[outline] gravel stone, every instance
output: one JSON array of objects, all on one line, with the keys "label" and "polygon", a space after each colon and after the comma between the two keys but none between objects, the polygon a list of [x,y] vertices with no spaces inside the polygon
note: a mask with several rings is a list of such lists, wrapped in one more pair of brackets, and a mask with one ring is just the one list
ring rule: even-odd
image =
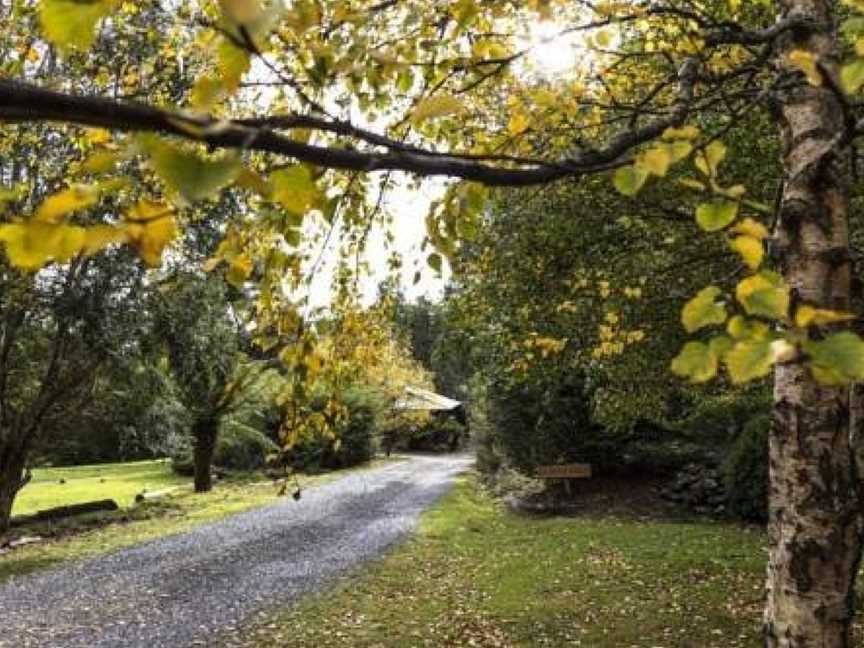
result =
[{"label": "gravel stone", "polygon": [[279,607],[326,584],[347,571],[379,555],[413,529],[420,514],[448,490],[455,476],[469,468],[473,460],[465,455],[417,456],[376,469],[350,474],[334,482],[306,491],[298,502],[287,497],[270,506],[242,513],[188,532],[36,574],[16,578],[0,587],[0,648],[30,648],[181,647],[214,644],[222,630],[229,631],[257,615]]}]

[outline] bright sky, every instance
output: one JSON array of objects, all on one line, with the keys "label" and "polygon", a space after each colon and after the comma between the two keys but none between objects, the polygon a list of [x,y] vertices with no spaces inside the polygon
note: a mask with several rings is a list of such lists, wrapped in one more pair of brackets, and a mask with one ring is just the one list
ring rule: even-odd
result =
[{"label": "bright sky", "polygon": [[[383,226],[375,225],[370,232],[364,259],[368,264],[369,272],[361,278],[361,291],[365,303],[372,303],[377,296],[379,283],[388,277],[387,261],[394,250],[401,255],[403,262],[400,275],[402,291],[410,301],[423,296],[431,300],[440,299],[450,273],[445,261],[443,276],[439,276],[425,263],[430,249],[420,250],[426,232],[424,219],[432,201],[443,194],[446,183],[441,180],[425,180],[418,189],[410,186],[407,176],[395,175],[397,186],[387,193],[384,207],[393,217],[390,229],[395,240],[388,247]],[[575,34],[560,36],[561,26],[547,22],[532,25],[530,39],[517,43],[519,47],[532,47],[524,61],[522,70],[527,74],[558,76],[565,74],[576,65],[584,51],[581,47],[581,38]],[[341,231],[337,228],[329,238],[326,248],[317,245],[311,255],[313,262],[322,256],[310,285],[310,308],[326,306],[330,301],[333,272],[338,262]],[[414,276],[419,269],[421,276],[420,282],[414,284]],[[375,125],[360,124],[374,129]]]},{"label": "bright sky", "polygon": [[[406,177],[397,179],[397,187],[388,192],[382,207],[394,216],[390,229],[395,239],[388,247],[385,237],[385,229],[378,225],[374,226],[370,232],[364,260],[368,262],[369,273],[361,278],[361,291],[365,303],[373,303],[377,296],[379,284],[388,277],[387,261],[393,251],[399,252],[403,260],[400,276],[402,291],[411,302],[422,296],[432,300],[440,299],[450,273],[445,261],[443,276],[439,275],[426,264],[426,257],[432,250],[421,251],[421,246],[426,233],[424,220],[431,202],[443,193],[445,185],[442,181],[427,180],[417,189],[409,186]],[[310,307],[326,306],[329,302],[333,271],[338,261],[340,243],[338,230],[333,233],[323,254],[322,262],[313,278],[310,289]],[[421,273],[421,279],[416,285],[413,278],[418,269]],[[322,252],[319,245],[315,250],[315,258]]]}]

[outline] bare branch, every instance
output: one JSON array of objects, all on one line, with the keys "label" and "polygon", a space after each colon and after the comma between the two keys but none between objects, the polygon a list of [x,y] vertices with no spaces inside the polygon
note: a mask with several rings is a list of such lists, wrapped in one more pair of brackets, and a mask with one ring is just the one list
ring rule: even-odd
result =
[{"label": "bare branch", "polygon": [[318,130],[351,136],[386,149],[382,152],[321,146],[299,142],[274,132],[266,119],[243,121],[217,120],[207,116],[192,116],[136,103],[126,103],[98,97],[61,93],[14,81],[0,81],[0,122],[40,122],[51,121],[100,127],[127,132],[159,132],[206,144],[212,147],[269,152],[327,168],[368,172],[380,170],[397,170],[427,176],[446,176],[479,182],[491,186],[521,186],[548,183],[565,177],[606,170],[620,166],[622,157],[632,148],[657,137],[669,126],[680,125],[686,118],[693,101],[698,59],[690,58],[685,61],[678,74],[679,91],[677,99],[666,114],[640,128],[629,130],[612,138],[603,148],[588,150],[564,160],[541,162],[510,157],[496,158],[509,166],[494,166],[481,159],[459,154],[446,154],[407,146],[403,143],[354,127],[347,123],[310,117],[273,118],[273,125],[284,128],[304,126]]}]

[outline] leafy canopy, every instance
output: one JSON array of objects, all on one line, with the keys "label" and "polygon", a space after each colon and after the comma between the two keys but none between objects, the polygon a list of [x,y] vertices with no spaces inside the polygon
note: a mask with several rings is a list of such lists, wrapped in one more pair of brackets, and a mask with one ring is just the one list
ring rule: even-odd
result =
[{"label": "leafy canopy", "polygon": [[[64,129],[81,150],[81,159],[55,193],[36,205],[17,199],[17,186],[3,188],[6,221],[0,224],[0,239],[11,263],[29,272],[118,244],[130,244],[147,264],[157,266],[164,250],[201,206],[230,190],[239,214],[207,268],[223,270],[234,285],[258,282],[261,341],[265,346],[291,329],[282,323],[303,318],[295,295],[304,283],[303,237],[311,220],[348,231],[347,253],[359,253],[395,171],[457,178],[427,216],[428,265],[437,273],[478,230],[490,186],[536,184],[610,171],[614,187],[627,197],[654,190],[656,183],[673,182],[701,196],[692,213],[699,229],[723,236],[748,273],[726,296],[714,284],[686,305],[682,320],[689,333],[726,323],[733,305],[742,318],[735,333],[685,347],[672,366],[676,373],[700,382],[725,364],[735,382],[760,377],[774,363],[805,359],[818,379],[831,383],[854,378],[855,368],[824,367],[838,355],[824,352],[819,361],[806,348],[832,341],[816,330],[852,317],[819,304],[803,304],[792,314],[790,287],[765,265],[766,226],[759,220],[771,208],[746,196],[751,187],[723,182],[732,165],[722,126],[708,118],[719,105],[734,116],[746,113],[768,86],[772,61],[760,53],[788,32],[813,29],[795,16],[776,23],[770,2],[655,3],[449,0],[442,2],[199,0],[166,13],[156,2],[42,0],[12,5],[0,71],[4,77],[47,82],[41,62],[59,52],[65,73],[87,97],[7,82],[0,84],[0,120],[56,120],[101,128],[86,132]],[[531,24],[553,19],[579,40],[569,72],[552,80],[531,64]],[[847,2],[853,14],[840,28],[850,53],[839,75],[845,92],[857,93],[863,82],[864,30],[859,2]],[[797,48],[781,62],[806,84],[825,85],[823,66],[815,53]],[[109,53],[143,32],[141,65],[112,72]],[[107,199],[122,206],[119,217],[95,224],[78,220]],[[154,97],[151,107],[108,98],[120,95]],[[855,360],[861,351],[844,332],[841,346]],[[750,335],[769,322],[767,338]]]}]

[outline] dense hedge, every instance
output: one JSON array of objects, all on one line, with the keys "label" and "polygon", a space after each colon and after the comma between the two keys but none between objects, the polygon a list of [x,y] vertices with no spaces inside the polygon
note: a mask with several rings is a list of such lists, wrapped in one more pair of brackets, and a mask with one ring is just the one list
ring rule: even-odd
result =
[{"label": "dense hedge", "polygon": [[753,418],[746,424],[728,453],[724,462],[725,485],[727,498],[727,507],[730,513],[745,520],[756,522],[766,522],[768,514],[768,448],[770,429],[770,415],[762,414]]},{"label": "dense hedge", "polygon": [[[348,414],[345,421],[338,425],[334,435],[317,435],[304,438],[297,443],[290,453],[290,462],[295,468],[310,471],[351,467],[371,460],[375,453],[379,422],[384,410],[382,398],[372,390],[361,388],[350,388],[342,394],[340,400],[347,409]],[[323,410],[328,397],[321,395],[319,406]]]}]

